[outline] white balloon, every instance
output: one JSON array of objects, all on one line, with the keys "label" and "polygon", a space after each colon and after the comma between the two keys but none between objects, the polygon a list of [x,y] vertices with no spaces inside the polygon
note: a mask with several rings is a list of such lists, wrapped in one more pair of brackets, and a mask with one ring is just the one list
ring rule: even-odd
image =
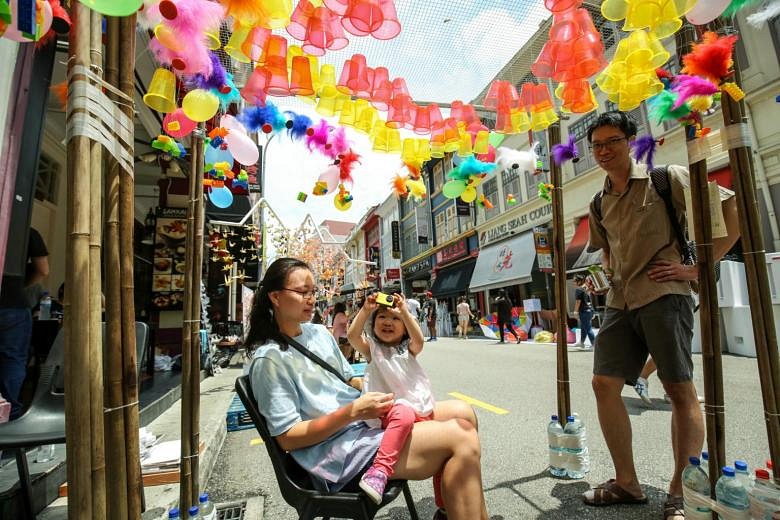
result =
[{"label": "white balloon", "polygon": [[716,19],[728,6],[731,2],[731,0],[699,0],[696,4],[686,15],[687,20],[694,25],[704,25]]},{"label": "white balloon", "polygon": [[233,116],[229,114],[226,114],[221,117],[220,122],[220,126],[227,129],[231,131],[239,131],[242,133],[247,134],[246,128]]},{"label": "white balloon", "polygon": [[256,143],[246,134],[239,131],[231,130],[225,138],[229,150],[235,160],[244,165],[248,165],[255,164],[259,158],[259,149]]}]

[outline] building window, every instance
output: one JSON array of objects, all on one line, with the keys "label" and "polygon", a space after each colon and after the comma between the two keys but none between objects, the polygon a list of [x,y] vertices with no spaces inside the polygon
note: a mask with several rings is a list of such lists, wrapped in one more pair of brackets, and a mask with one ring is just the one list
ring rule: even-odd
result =
[{"label": "building window", "polygon": [[417,238],[416,227],[412,218],[404,223],[404,228],[402,246],[404,259],[408,259],[417,255],[420,251],[420,245]]},{"label": "building window", "polygon": [[550,176],[549,171],[541,171],[540,173],[530,172],[525,172],[526,180],[527,184],[528,198],[529,201],[534,199],[538,197],[538,183],[549,183],[549,178]]},{"label": "building window", "polygon": [[494,205],[493,209],[488,209],[483,207],[484,215],[486,221],[492,218],[500,213],[500,204],[497,199],[498,195],[498,177],[494,177],[483,183],[483,193],[486,199],[490,200]]},{"label": "building window", "polygon": [[433,165],[433,193],[437,193],[441,190],[444,183],[444,160],[440,160]]},{"label": "building window", "polygon": [[587,171],[596,166],[595,160],[590,150],[587,138],[587,129],[598,119],[598,114],[594,111],[585,115],[568,127],[568,133],[575,136],[577,150],[579,155],[579,161],[573,164],[575,177]]},{"label": "building window", "polygon": [[35,198],[40,201],[56,203],[57,197],[57,193],[60,175],[60,165],[52,159],[43,153],[41,153],[38,164],[35,193]]},{"label": "building window", "polygon": [[[506,169],[501,172],[501,177],[503,188],[503,192],[505,195],[512,194],[518,202],[522,199],[521,188],[520,173],[518,169]],[[495,206],[499,206],[500,201],[495,200],[489,200]]]}]

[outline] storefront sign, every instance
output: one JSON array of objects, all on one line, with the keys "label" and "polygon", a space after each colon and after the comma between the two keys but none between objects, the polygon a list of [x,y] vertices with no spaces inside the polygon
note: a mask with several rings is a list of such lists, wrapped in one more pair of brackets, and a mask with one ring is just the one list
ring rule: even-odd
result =
[{"label": "storefront sign", "polygon": [[428,211],[427,205],[423,204],[424,205],[417,206],[415,210],[415,218],[418,241],[419,244],[428,244],[429,230]]},{"label": "storefront sign", "polygon": [[152,307],[159,310],[177,310],[182,308],[184,291],[185,255],[185,243],[187,224],[186,218],[187,212],[186,208],[158,208],[156,221],[155,246],[153,262],[152,283]]},{"label": "storefront sign", "polygon": [[545,272],[553,272],[552,251],[550,241],[549,228],[540,226],[533,228],[534,240],[535,247],[537,254],[537,259],[539,270]]},{"label": "storefront sign", "polygon": [[471,204],[464,201],[459,197],[455,199],[456,201],[456,216],[470,216],[470,210]]},{"label": "storefront sign", "polygon": [[248,193],[261,193],[260,179],[262,174],[262,165],[264,149],[262,146],[258,146],[259,152],[259,158],[255,165],[251,165],[246,168],[246,171],[248,175]]},{"label": "storefront sign", "polygon": [[516,215],[509,219],[482,231],[479,239],[480,247],[493,243],[506,238],[512,235],[532,228],[536,225],[548,222],[552,214],[552,205],[548,204],[523,213]]},{"label": "storefront sign", "polygon": [[468,254],[467,240],[464,238],[439,250],[436,254],[437,266],[451,262]]},{"label": "storefront sign", "polygon": [[432,258],[428,257],[415,263],[403,268],[403,273],[404,277],[409,277],[419,272],[430,271],[431,267],[431,259]]},{"label": "storefront sign", "polygon": [[400,280],[400,269],[394,268],[390,268],[392,269],[387,269],[385,272],[385,279],[388,280]]},{"label": "storefront sign", "polygon": [[401,259],[401,247],[400,236],[399,221],[395,220],[391,222],[391,231],[392,253],[392,258],[397,259]]}]

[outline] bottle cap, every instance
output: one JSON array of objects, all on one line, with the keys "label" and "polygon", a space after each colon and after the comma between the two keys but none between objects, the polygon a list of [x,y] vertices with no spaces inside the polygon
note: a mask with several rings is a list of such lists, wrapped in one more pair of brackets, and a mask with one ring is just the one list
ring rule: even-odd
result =
[{"label": "bottle cap", "polygon": [[766,465],[769,471],[773,470],[773,465],[771,460],[767,460],[766,463]]},{"label": "bottle cap", "polygon": [[199,497],[199,501],[201,504],[207,502],[209,497],[208,498],[208,493],[203,492]]},{"label": "bottle cap", "polygon": [[551,417],[551,421],[558,421],[558,416],[556,415],[552,415]]},{"label": "bottle cap", "polygon": [[177,518],[180,516],[180,512],[178,508],[176,507],[175,507],[170,510],[169,509],[168,518],[171,519]]},{"label": "bottle cap", "polygon": [[576,417],[571,415],[567,417],[567,422],[574,422]]},{"label": "bottle cap", "polygon": [[707,451],[703,451],[701,454],[701,460],[707,460],[708,462],[708,453]]},{"label": "bottle cap", "polygon": [[745,461],[741,460],[736,460],[734,464],[735,469],[738,471],[747,471],[748,467],[748,465]]},{"label": "bottle cap", "polygon": [[692,465],[696,466],[700,466],[700,460],[698,457],[694,456],[690,456],[689,459],[689,463]]},{"label": "bottle cap", "polygon": [[770,478],[769,472],[765,469],[761,468],[755,471],[755,475],[756,479],[767,480],[771,479]]},{"label": "bottle cap", "polygon": [[733,467],[729,466],[725,466],[722,468],[722,472],[724,476],[733,477],[735,476],[735,470]]},{"label": "bottle cap", "polygon": [[48,296],[50,294],[49,291],[44,290],[43,292],[42,290],[42,295],[44,296]]},{"label": "bottle cap", "polygon": [[189,508],[188,512],[191,517],[199,515],[198,514],[199,508],[197,507],[199,506],[193,506]]}]

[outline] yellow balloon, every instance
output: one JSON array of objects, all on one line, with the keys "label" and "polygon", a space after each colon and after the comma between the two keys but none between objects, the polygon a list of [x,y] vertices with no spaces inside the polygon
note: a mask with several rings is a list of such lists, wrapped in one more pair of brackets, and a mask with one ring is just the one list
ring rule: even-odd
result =
[{"label": "yellow balloon", "polygon": [[186,94],[182,102],[182,108],[186,116],[193,121],[198,122],[203,122],[212,118],[217,112],[219,108],[219,99],[212,92],[202,89],[194,89]]},{"label": "yellow balloon", "polygon": [[469,203],[473,202],[476,199],[477,195],[476,189],[472,187],[467,187],[461,195],[461,198],[464,202]]},{"label": "yellow balloon", "polygon": [[341,197],[337,196],[334,199],[334,205],[338,210],[342,211],[346,211],[350,208],[352,204],[352,200],[347,201],[345,202]]}]

